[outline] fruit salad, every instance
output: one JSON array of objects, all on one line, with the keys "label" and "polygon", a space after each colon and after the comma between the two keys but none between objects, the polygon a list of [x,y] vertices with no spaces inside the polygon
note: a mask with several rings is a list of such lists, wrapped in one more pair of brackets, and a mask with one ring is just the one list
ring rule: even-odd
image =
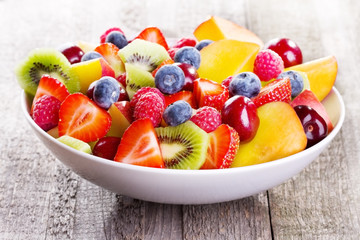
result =
[{"label": "fruit salad", "polygon": [[321,101],[328,95],[334,84],[337,73],[337,62],[334,56],[330,56],[303,63],[301,48],[293,40],[286,38],[273,39],[265,43],[254,33],[234,23],[219,17],[211,17],[196,27],[192,37],[182,37],[171,44],[158,27],[147,27],[131,40],[119,27],[110,28],[99,35],[99,42],[94,44],[83,41],[64,45],[56,49],[46,48],[35,49],[16,67],[17,80],[31,101],[30,115],[38,126],[60,142],[78,150],[107,160],[148,167],[179,169],[218,169],[259,164],[289,156],[317,144],[333,130],[333,125]]}]

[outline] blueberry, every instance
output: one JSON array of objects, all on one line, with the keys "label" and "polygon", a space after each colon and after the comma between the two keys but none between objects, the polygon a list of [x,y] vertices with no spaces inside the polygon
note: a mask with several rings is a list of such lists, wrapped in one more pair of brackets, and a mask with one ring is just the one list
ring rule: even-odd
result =
[{"label": "blueberry", "polygon": [[291,97],[293,98],[300,94],[304,88],[304,83],[303,78],[300,73],[291,70],[281,73],[277,78],[277,79],[281,79],[285,77],[289,77],[291,85]]},{"label": "blueberry", "polygon": [[214,42],[212,40],[204,39],[206,40],[202,40],[196,44],[195,48],[199,51],[210,44]]},{"label": "blueberry", "polygon": [[195,47],[191,47],[187,46],[179,49],[176,53],[174,57],[174,61],[177,62],[183,63],[187,63],[193,66],[197,69],[199,68],[201,59],[200,54],[200,53]]},{"label": "blueberry", "polygon": [[102,108],[106,109],[110,108],[111,105],[118,100],[120,93],[120,86],[119,82],[115,79],[111,77],[106,76],[101,78],[95,82],[93,84],[94,89],[93,90],[93,99],[96,104]]},{"label": "blueberry", "polygon": [[258,76],[255,74],[251,72],[243,72],[233,77],[233,79],[230,83],[229,88],[230,93],[233,95],[241,95],[250,98],[257,96],[259,94],[261,87],[261,82]]},{"label": "blueberry", "polygon": [[164,110],[163,117],[164,121],[170,126],[176,126],[185,122],[191,118],[192,114],[192,109],[190,105],[186,101],[182,100],[179,100],[171,104]]},{"label": "blueberry", "polygon": [[104,57],[101,54],[95,51],[91,51],[87,52],[82,56],[81,61],[82,62],[90,60],[99,58]]},{"label": "blueberry", "polygon": [[157,72],[155,76],[155,85],[162,93],[169,94],[173,94],[181,90],[183,87],[185,83],[185,77],[184,73],[181,68],[175,65],[163,65]]},{"label": "blueberry", "polygon": [[128,42],[125,36],[121,32],[117,31],[112,31],[112,32],[108,34],[105,40],[105,42],[107,42],[111,43],[115,45],[120,49],[121,49],[127,45],[128,43]]}]

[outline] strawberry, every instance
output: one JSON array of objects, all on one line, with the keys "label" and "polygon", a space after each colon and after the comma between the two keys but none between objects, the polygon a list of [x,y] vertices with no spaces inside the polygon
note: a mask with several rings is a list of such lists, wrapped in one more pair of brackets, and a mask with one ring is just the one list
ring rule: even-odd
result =
[{"label": "strawberry", "polygon": [[154,78],[157,72],[161,67],[165,65],[172,64],[174,63],[173,59],[166,59],[168,60],[164,60],[157,68],[152,71],[152,75]]},{"label": "strawberry", "polygon": [[267,103],[270,102],[280,101],[289,103],[291,100],[291,87],[290,78],[286,77],[282,79],[275,80],[271,82],[262,88],[259,94],[251,100],[255,103],[255,105],[258,107]]},{"label": "strawberry", "polygon": [[165,38],[162,33],[160,29],[156,27],[147,27],[149,28],[145,28],[135,39],[141,39],[156,43],[162,45],[167,51],[169,48]]},{"label": "strawberry", "polygon": [[180,48],[186,46],[188,46],[195,47],[196,43],[197,43],[195,39],[191,38],[187,38],[185,37],[180,39],[171,47],[174,48]]},{"label": "strawberry", "polygon": [[58,125],[59,117],[59,111],[61,103],[56,97],[49,95],[43,95],[35,101],[32,116],[33,119],[36,124],[45,131],[47,131],[57,126]]},{"label": "strawberry", "polygon": [[91,100],[86,96],[80,93],[75,93],[70,95],[65,99],[61,105],[59,112],[59,122],[58,126],[59,132],[59,136],[68,135],[72,137],[76,138],[85,142],[90,142],[95,141],[105,136],[111,126],[111,117],[109,113],[105,110],[99,107]]},{"label": "strawberry", "polygon": [[210,138],[210,143],[208,149],[207,156],[205,162],[200,169],[216,169],[229,168],[231,165],[236,154],[237,150],[239,146],[239,135],[235,129],[226,124],[222,124],[214,131],[208,134]]},{"label": "strawberry", "polygon": [[118,31],[125,35],[123,31],[119,28],[118,27],[115,27],[111,28],[105,31],[105,33],[103,33],[100,37],[100,43],[105,43],[105,42],[107,35],[114,31]]},{"label": "strawberry", "polygon": [[197,110],[195,114],[190,119],[190,121],[194,122],[195,124],[206,132],[208,133],[214,131],[217,127],[221,125],[221,117],[220,112],[215,109],[215,108],[207,106],[205,106],[198,109]]},{"label": "strawberry", "polygon": [[118,54],[119,48],[113,44],[111,43],[103,43],[95,48],[95,51],[101,54],[109,64],[111,66],[115,73],[115,76],[116,78],[120,76],[125,70],[124,65],[119,55]]},{"label": "strawberry", "polygon": [[158,139],[152,123],[149,119],[145,118],[134,121],[125,131],[117,150],[114,160],[119,162],[136,165],[159,168],[164,168],[165,166],[161,153]]},{"label": "strawberry", "polygon": [[165,96],[165,108],[172,103],[177,101],[179,100],[183,100],[189,103],[192,108],[195,109],[197,108],[195,99],[193,93],[190,91],[183,90],[174,94]]},{"label": "strawberry", "polygon": [[153,124],[154,128],[160,125],[162,119],[162,115],[165,109],[164,101],[161,98],[158,94],[152,92],[148,92],[148,93],[143,94],[137,102],[134,109],[133,116],[135,120],[140,119],[146,118],[150,119]]},{"label": "strawberry", "polygon": [[208,106],[213,107],[220,111],[222,108],[224,104],[229,97],[229,92],[227,88],[218,83],[214,81],[202,78],[201,78],[194,80],[194,88],[193,90],[195,98],[197,102],[198,107]]},{"label": "strawberry", "polygon": [[46,95],[52,96],[56,98],[61,102],[69,95],[69,92],[64,84],[58,80],[48,75],[43,75],[40,80],[39,83],[36,93],[34,97],[33,102],[31,109],[31,114],[33,111],[34,104],[41,96]]}]

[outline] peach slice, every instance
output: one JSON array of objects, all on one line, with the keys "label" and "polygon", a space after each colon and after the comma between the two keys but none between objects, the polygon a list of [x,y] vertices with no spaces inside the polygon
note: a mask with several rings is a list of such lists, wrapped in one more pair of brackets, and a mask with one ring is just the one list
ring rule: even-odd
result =
[{"label": "peach slice", "polygon": [[195,30],[193,34],[197,39],[199,41],[206,39],[209,39],[215,41],[223,39],[232,39],[246,42],[250,42],[258,44],[262,48],[264,44],[263,41],[255,34],[247,29],[232,22],[228,20],[215,16],[211,16],[210,18],[200,24]]},{"label": "peach slice", "polygon": [[263,163],[289,156],[305,149],[307,144],[307,139],[303,129],[303,127],[295,111],[288,103],[280,102],[270,102],[258,108],[258,116],[260,120],[260,124],[257,132],[254,138],[249,142],[240,144],[238,151],[231,167],[238,167]]},{"label": "peach slice", "polygon": [[72,68],[77,75],[78,75],[80,83],[80,91],[85,94],[86,94],[87,91],[90,84],[104,76],[108,76],[115,77],[115,75],[114,71],[110,65],[102,58],[96,58],[98,59],[93,59],[91,60],[78,63],[71,65]]},{"label": "peach slice", "polygon": [[132,121],[130,106],[130,102],[126,101],[119,101],[121,102],[116,102],[112,104],[108,111],[112,118],[112,124],[110,129],[107,134],[107,136],[122,137],[122,136],[125,131],[130,125]]},{"label": "peach slice", "polygon": [[310,83],[310,90],[315,94],[319,101],[322,101],[328,94],[331,90],[335,82],[337,74],[338,67],[336,58],[333,56],[328,56],[323,58],[322,58],[311,61],[298,65],[287,68],[284,71],[292,70],[301,71],[306,73]]},{"label": "peach slice", "polygon": [[314,93],[309,90],[306,89],[296,97],[292,100],[291,105],[293,107],[300,105],[304,105],[309,106],[315,110],[325,121],[327,124],[329,134],[333,129],[333,125],[325,108],[322,103],[318,100]]},{"label": "peach slice", "polygon": [[237,40],[223,39],[225,40],[220,40],[213,43],[204,48],[200,51],[201,55],[201,62],[200,66],[198,70],[199,77],[209,79],[220,83],[226,78],[230,76],[241,72],[248,71],[252,71],[256,55],[260,49],[259,45],[257,44],[246,42],[242,42]]}]

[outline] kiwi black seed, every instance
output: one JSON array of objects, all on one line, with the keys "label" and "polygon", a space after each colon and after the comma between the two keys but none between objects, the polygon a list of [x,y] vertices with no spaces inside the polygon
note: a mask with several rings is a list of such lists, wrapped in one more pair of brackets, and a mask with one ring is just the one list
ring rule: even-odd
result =
[{"label": "kiwi black seed", "polygon": [[155,129],[158,137],[162,154],[165,164],[167,168],[178,169],[198,169],[202,166],[205,161],[208,147],[209,143],[209,138],[208,134],[191,121],[188,121],[184,123],[174,127],[161,127]]},{"label": "kiwi black seed", "polygon": [[65,56],[60,52],[54,49],[40,48],[42,49],[36,49],[29,53],[28,57],[22,62],[17,66],[16,71],[17,79],[20,85],[24,90],[26,92],[34,96],[41,77],[46,74],[51,76],[55,78],[64,83],[70,93],[77,92],[80,88],[80,84],[77,75],[72,72],[71,66],[69,62]]},{"label": "kiwi black seed", "polygon": [[148,72],[139,67],[139,66],[127,63],[125,64],[126,74],[126,90],[130,99],[131,99],[136,92],[141,88],[144,87],[155,87],[155,82],[154,78],[151,73]]},{"label": "kiwi black seed", "polygon": [[124,63],[129,63],[138,66],[144,70],[150,72],[157,68],[164,60],[171,59],[168,53],[163,46],[153,42],[147,41],[140,39],[136,39],[125,47],[119,50],[118,54]]}]

